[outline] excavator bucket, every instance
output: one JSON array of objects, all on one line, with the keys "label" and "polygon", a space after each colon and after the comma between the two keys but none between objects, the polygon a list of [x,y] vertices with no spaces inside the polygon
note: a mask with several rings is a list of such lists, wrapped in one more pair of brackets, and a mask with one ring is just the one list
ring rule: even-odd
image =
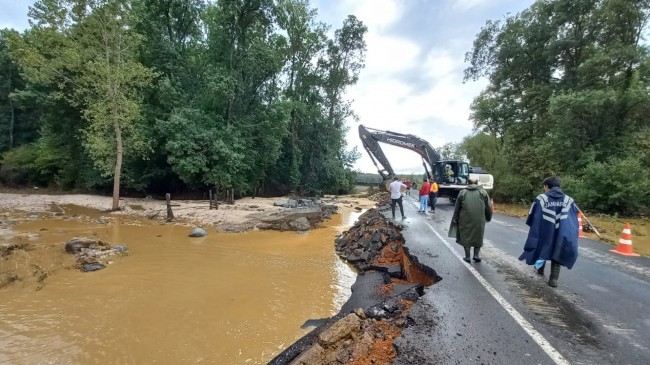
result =
[{"label": "excavator bucket", "polygon": [[390,185],[391,181],[389,180],[385,180],[380,183],[381,188],[385,191],[390,192]]}]

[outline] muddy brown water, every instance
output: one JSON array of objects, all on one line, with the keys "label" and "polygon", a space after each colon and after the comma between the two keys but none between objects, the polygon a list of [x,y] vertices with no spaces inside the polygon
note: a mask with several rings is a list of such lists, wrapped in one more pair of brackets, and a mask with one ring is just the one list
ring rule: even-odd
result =
[{"label": "muddy brown water", "polygon": [[307,319],[328,317],[336,313],[347,298],[356,274],[335,255],[333,241],[336,235],[353,224],[359,213],[343,212],[328,222],[326,227],[303,234],[290,232],[254,231],[236,234],[226,234],[208,230],[209,236],[202,238],[187,238],[190,228],[114,218],[108,225],[61,219],[35,219],[16,224],[15,232],[38,232],[37,244],[61,244],[75,236],[95,236],[112,244],[127,244],[130,256],[117,259],[104,270],[88,273],[67,269],[56,270],[41,290],[13,285],[0,289],[0,364],[177,364],[198,363],[221,364],[263,364],[313,328],[300,329]]}]

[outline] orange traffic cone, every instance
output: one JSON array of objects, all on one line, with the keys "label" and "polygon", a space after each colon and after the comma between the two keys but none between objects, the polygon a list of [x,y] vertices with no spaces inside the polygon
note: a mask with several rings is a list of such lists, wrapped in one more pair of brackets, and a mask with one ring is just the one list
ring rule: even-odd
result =
[{"label": "orange traffic cone", "polygon": [[624,230],[623,230],[616,250],[609,250],[612,252],[627,256],[641,256],[633,252],[632,247],[632,237],[630,225],[629,223],[626,223]]},{"label": "orange traffic cone", "polygon": [[578,224],[579,238],[586,238],[586,236],[584,234],[582,222],[581,216],[582,216],[580,212],[577,213]]},{"label": "orange traffic cone", "polygon": [[495,213],[496,213],[496,211],[493,198],[490,199],[490,200],[492,207],[492,212]]}]

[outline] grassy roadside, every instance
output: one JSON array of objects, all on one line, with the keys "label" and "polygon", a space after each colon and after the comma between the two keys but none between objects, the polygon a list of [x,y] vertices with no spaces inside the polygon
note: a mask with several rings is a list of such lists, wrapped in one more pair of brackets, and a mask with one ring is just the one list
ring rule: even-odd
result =
[{"label": "grassy roadside", "polygon": [[[602,241],[616,247],[622,231],[626,222],[630,223],[632,230],[633,251],[645,256],[650,256],[650,218],[622,218],[613,216],[601,215],[587,215],[587,217],[603,237],[599,238],[594,232],[585,231],[585,236],[592,239]],[[518,204],[505,204],[495,203],[496,211],[502,214],[524,218],[528,216],[529,206]],[[582,221],[585,230],[589,229],[586,221]]]}]

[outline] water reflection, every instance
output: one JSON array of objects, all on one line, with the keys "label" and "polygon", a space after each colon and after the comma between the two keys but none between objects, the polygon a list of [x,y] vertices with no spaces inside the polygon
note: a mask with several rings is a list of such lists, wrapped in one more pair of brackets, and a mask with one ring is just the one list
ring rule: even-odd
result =
[{"label": "water reflection", "polygon": [[347,299],[356,274],[334,254],[333,238],[348,226],[356,214],[345,213],[334,216],[328,227],[303,234],[280,232],[251,232],[240,234],[222,234],[210,230],[207,237],[195,239],[187,238],[188,228],[147,223],[144,227],[123,223],[103,225],[61,220],[36,220],[17,225],[16,230],[41,233],[38,243],[60,243],[76,235],[96,236],[111,243],[129,245],[130,255],[101,271],[85,274],[74,270],[59,270],[41,291],[35,291],[13,286],[0,290],[0,364],[67,363],[100,364],[164,363],[263,364],[312,328],[300,329],[306,319],[330,317]]}]

